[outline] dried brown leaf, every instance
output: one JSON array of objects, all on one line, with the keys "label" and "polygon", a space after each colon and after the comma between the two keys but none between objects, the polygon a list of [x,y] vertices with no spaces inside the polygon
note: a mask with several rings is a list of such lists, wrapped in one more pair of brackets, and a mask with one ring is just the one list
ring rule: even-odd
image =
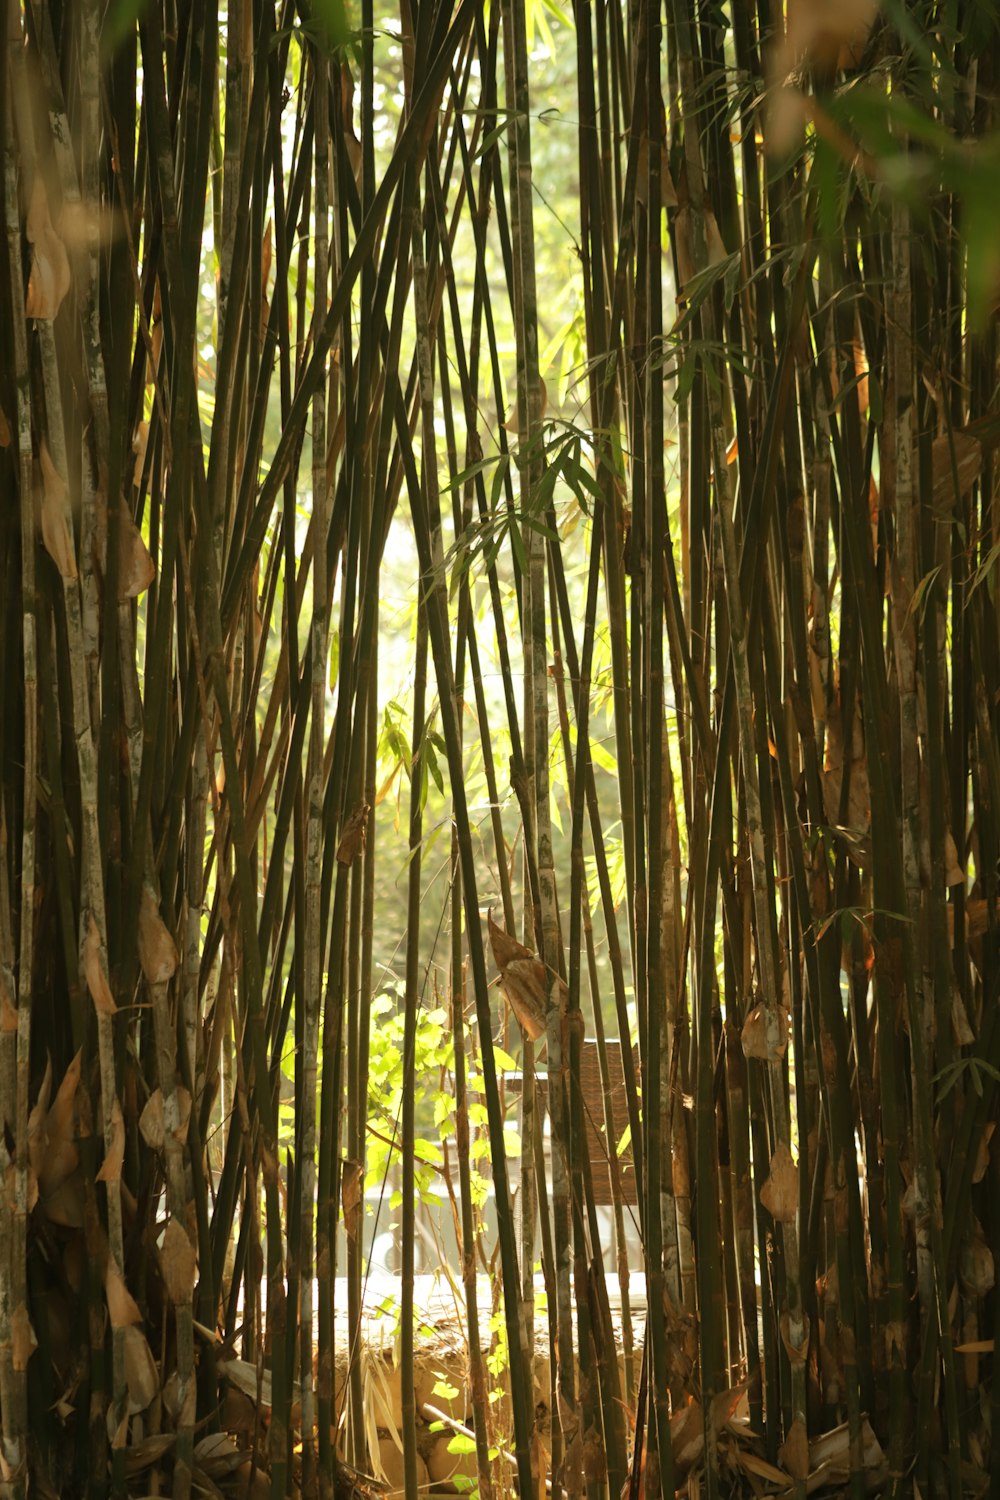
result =
[{"label": "dried brown leaf", "polygon": [[197,1260],[196,1251],[186,1230],[176,1218],[171,1218],[166,1228],[160,1254],[160,1260],[164,1283],[170,1300],[177,1306],[191,1301],[196,1276]]},{"label": "dried brown leaf", "polygon": [[972,1181],[975,1184],[979,1183],[983,1178],[989,1165],[990,1155],[990,1142],[996,1127],[996,1121],[989,1121],[985,1125],[979,1138],[973,1172]]},{"label": "dried brown leaf", "polygon": [[805,1314],[801,1314],[802,1332],[802,1340],[801,1344],[794,1343],[791,1337],[789,1316],[787,1312],[782,1314],[779,1320],[779,1328],[783,1344],[790,1361],[793,1365],[804,1363],[808,1354],[810,1327],[810,1321]]},{"label": "dried brown leaf", "polygon": [[211,1433],[200,1440],[194,1448],[194,1455],[196,1462],[208,1477],[215,1480],[222,1479],[235,1472],[250,1456],[249,1452],[238,1449],[232,1438],[226,1432]]},{"label": "dried brown leaf", "polygon": [[361,1218],[362,1190],[364,1170],[360,1162],[348,1159],[343,1164],[341,1195],[343,1216],[346,1234],[353,1241],[357,1236]]},{"label": "dried brown leaf", "polygon": [[761,1002],[751,1010],[745,1021],[741,1034],[741,1043],[746,1057],[766,1061],[777,1061],[783,1057],[787,1048],[789,1032],[789,1013],[781,1004],[776,1007],[776,1021],[771,1022],[777,1029],[777,1040],[768,1045],[768,1007],[765,1002]]},{"label": "dried brown leaf", "polygon": [[47,192],[42,174],[38,172],[35,177],[25,228],[26,237],[32,248],[31,268],[25,302],[25,315],[29,318],[50,320],[55,317],[71,285],[71,272],[65,246],[52,225]]},{"label": "dried brown leaf", "polygon": [[85,1217],[85,1199],[82,1174],[79,1168],[43,1198],[44,1212],[51,1223],[68,1228],[78,1229],[84,1227]]},{"label": "dried brown leaf", "polygon": [[158,1087],[150,1096],[140,1115],[139,1124],[140,1132],[150,1149],[160,1153],[163,1149],[165,1138],[163,1094]]},{"label": "dried brown leaf", "polygon": [[10,1035],[16,1033],[18,1025],[18,1014],[14,1003],[16,992],[14,977],[12,971],[5,965],[0,962],[0,1032]]},{"label": "dried brown leaf", "polygon": [[488,916],[488,930],[495,961],[500,972],[501,990],[514,1012],[519,1023],[531,1040],[537,1040],[544,1035],[549,1007],[548,973],[544,964],[534,956],[532,952],[495,923],[490,912]]},{"label": "dried brown leaf", "polygon": [[[505,430],[516,434],[520,437],[522,429],[526,425],[521,422],[520,404],[517,403],[503,424]],[[540,391],[540,419],[544,417],[548,407],[548,395],[546,381],[539,375],[538,380]]]},{"label": "dried brown leaf", "polygon": [[105,1278],[105,1292],[112,1327],[116,1329],[142,1324],[142,1317],[137,1304],[126,1287],[120,1271],[113,1255],[109,1253]]},{"label": "dried brown leaf", "polygon": [[738,1410],[746,1397],[748,1389],[748,1381],[743,1381],[714,1396],[710,1409],[710,1427],[717,1434]]},{"label": "dried brown leaf", "polygon": [[133,1477],[156,1463],[170,1451],[174,1444],[174,1435],[170,1433],[160,1433],[151,1435],[129,1445],[125,1453],[124,1464],[126,1476]]},{"label": "dried brown leaf", "polygon": [[956,1045],[961,1047],[971,1045],[976,1041],[975,1034],[969,1021],[966,1009],[957,985],[953,981],[951,996],[951,1013],[952,1029]]},{"label": "dried brown leaf", "polygon": [[675,1466],[682,1472],[691,1468],[700,1458],[704,1449],[704,1412],[699,1402],[692,1401],[687,1405],[674,1412],[670,1419],[671,1442]]},{"label": "dried brown leaf", "polygon": [[538,1040],[545,1034],[547,1013],[549,1009],[548,976],[544,963],[536,959],[513,959],[502,973],[501,988],[520,1025],[531,1040]]},{"label": "dried brown leaf", "polygon": [[782,58],[788,69],[809,65],[824,73],[856,65],[879,10],[879,0],[788,0],[785,47],[788,53]]},{"label": "dried brown leaf", "polygon": [[12,1312],[10,1321],[11,1355],[14,1371],[25,1371],[32,1354],[37,1347],[37,1342],[26,1305],[22,1303]]},{"label": "dried brown leaf", "polygon": [[782,1223],[793,1223],[797,1214],[799,1199],[799,1180],[798,1169],[787,1146],[783,1142],[778,1145],[771,1159],[769,1175],[760,1192],[761,1202],[776,1221]]},{"label": "dried brown leaf", "polygon": [[368,817],[371,808],[367,802],[362,802],[348,818],[337,850],[337,860],[341,865],[350,866],[357,855],[364,852]]},{"label": "dried brown leaf", "polygon": [[118,594],[121,601],[138,597],[149,588],[156,575],[156,568],[140,532],[127,508],[123,505],[120,509],[119,538],[119,565]]},{"label": "dried brown leaf", "polygon": [[746,1473],[762,1479],[769,1483],[783,1486],[787,1485],[788,1474],[772,1465],[752,1452],[737,1446],[733,1450],[733,1455],[737,1463]]},{"label": "dried brown leaf", "polygon": [[995,1266],[992,1252],[986,1240],[980,1222],[973,1217],[973,1230],[963,1243],[959,1260],[959,1273],[963,1288],[971,1296],[984,1297],[995,1285]]},{"label": "dried brown leaf", "polygon": [[[246,1360],[235,1358],[219,1364],[219,1374],[226,1379],[238,1390],[255,1402],[258,1400],[258,1371],[255,1365]],[[262,1407],[270,1410],[272,1402],[271,1373],[267,1370],[263,1370],[261,1379],[259,1400]]]},{"label": "dried brown leaf", "polygon": [[133,1415],[145,1410],[153,1401],[159,1390],[159,1375],[147,1340],[141,1329],[133,1324],[125,1328],[124,1343],[124,1357],[129,1413]]},{"label": "dried brown leaf", "polygon": [[514,959],[535,957],[532,951],[510,935],[494,921],[491,911],[488,915],[488,931],[495,962],[502,973],[507,963]]},{"label": "dried brown leaf", "polygon": [[106,975],[100,934],[92,912],[88,916],[88,929],[83,945],[83,967],[89,990],[98,1015],[110,1016],[116,1013],[117,1009]]},{"label": "dried brown leaf", "polygon": [[[965,495],[979,477],[982,469],[983,449],[977,438],[969,432],[955,430],[950,437],[946,433],[935,439],[932,445],[934,500],[935,507],[946,512],[954,508],[956,501],[955,474],[957,469],[959,495]],[[954,466],[952,452],[952,441],[954,445]]]},{"label": "dried brown leaf", "polygon": [[793,1477],[799,1479],[807,1479],[809,1472],[809,1447],[808,1438],[804,1424],[801,1419],[796,1419],[778,1453],[779,1460]]},{"label": "dried brown leaf", "polygon": [[[851,1471],[851,1452],[850,1429],[846,1422],[810,1440],[809,1447],[810,1467],[813,1478],[817,1471],[822,1471],[826,1484],[847,1482]],[[884,1454],[866,1416],[862,1415],[861,1430],[862,1458],[865,1469],[877,1469],[884,1463]]]},{"label": "dried brown leaf", "polygon": [[32,1162],[37,1173],[43,1197],[53,1193],[77,1168],[79,1159],[76,1137],[76,1098],[80,1080],[82,1054],[78,1051],[66,1070],[50,1109],[46,1113],[40,1134],[36,1138],[39,1150],[31,1152]]},{"label": "dried brown leaf", "polygon": [[150,985],[167,983],[176,972],[178,964],[178,953],[173,939],[160,915],[158,902],[153,891],[148,885],[144,885],[141,899],[138,929],[138,951],[144,975]]},{"label": "dried brown leaf", "polygon": [[39,463],[41,475],[40,498],[41,533],[44,545],[62,577],[73,580],[78,576],[74,541],[68,517],[68,490],[51,457],[43,439],[39,446]]},{"label": "dried brown leaf", "polygon": [[[158,1087],[150,1096],[140,1116],[139,1127],[145,1141],[152,1150],[160,1152],[164,1149],[166,1132],[164,1099],[162,1092]],[[183,1143],[186,1139],[191,1109],[191,1095],[184,1086],[178,1085],[174,1091],[178,1115],[178,1122],[173,1132],[176,1139]]]},{"label": "dried brown leaf", "polygon": [[124,1156],[125,1134],[123,1115],[117,1098],[112,1101],[111,1117],[112,1121],[112,1143],[106,1150],[105,1156],[97,1176],[97,1181],[112,1183],[120,1181]]}]

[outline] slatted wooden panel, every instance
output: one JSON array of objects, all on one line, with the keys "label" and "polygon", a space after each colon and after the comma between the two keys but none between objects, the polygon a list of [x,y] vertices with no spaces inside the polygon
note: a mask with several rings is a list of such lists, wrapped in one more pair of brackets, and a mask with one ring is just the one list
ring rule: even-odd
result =
[{"label": "slatted wooden panel", "polygon": [[[611,1097],[615,1136],[609,1143],[606,1136],[604,1106],[597,1042],[588,1038],[583,1044],[581,1056],[581,1085],[587,1129],[595,1204],[608,1206],[613,1202],[609,1156],[614,1151],[628,1124],[627,1098],[623,1080],[620,1041],[608,1040],[606,1044],[611,1084]],[[637,1190],[631,1145],[627,1145],[619,1160],[624,1202],[633,1205],[637,1202]],[[547,1078],[540,1071],[536,1080],[536,1090],[541,1104],[547,1108]],[[520,1092],[520,1077],[508,1075],[507,1084],[509,1091]],[[638,1054],[634,1053],[634,1063],[637,1073],[639,1065]]]}]

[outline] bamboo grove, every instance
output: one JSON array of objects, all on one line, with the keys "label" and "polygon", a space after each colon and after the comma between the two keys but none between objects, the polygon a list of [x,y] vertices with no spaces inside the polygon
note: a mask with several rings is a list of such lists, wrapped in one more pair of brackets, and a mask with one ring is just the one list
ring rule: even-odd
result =
[{"label": "bamboo grove", "polygon": [[[348,1495],[374,1492],[358,1349],[366,1271],[361,1250],[373,1016],[390,892],[399,915],[402,1084],[398,1126],[402,1487],[418,1495],[414,1269],[420,1160],[413,1070],[429,983],[448,1013],[453,1181],[469,1372],[464,1418],[479,1495],[1000,1494],[994,1343],[1000,1329],[1000,1156],[994,1131],[1000,1075],[1000,692],[997,350],[1000,34],[985,1],[567,1],[565,16],[541,0],[229,1],[8,0],[0,33],[5,227],[0,263],[0,1494]],[[542,368],[538,85],[558,59],[576,158],[561,262],[582,303],[580,352],[568,394]],[[415,610],[399,781],[409,860],[390,873],[378,820],[388,618],[381,591],[391,541]],[[617,1233],[600,1233],[580,1080],[584,1038],[597,1038],[606,1095],[624,1089],[636,1195],[626,1204],[611,1104],[603,1121]],[[451,851],[434,952],[427,945],[430,753]],[[487,1243],[471,1167],[475,1139],[487,1141],[496,1238]],[[227,1422],[238,1368],[253,1418],[239,1442]],[[615,776],[599,780],[597,713],[611,717]],[[493,1040],[518,1053],[520,1094],[497,1069]],[[504,1401],[489,1402],[487,1359],[501,1348]],[[283,1059],[291,1057],[293,1125],[282,1135]],[[623,1253],[628,1214],[641,1230],[642,1272]],[[535,1344],[549,1350],[550,1390],[535,1389]],[[487,813],[469,801],[471,763],[487,786]],[[566,791],[564,829],[553,828],[554,778]]]}]

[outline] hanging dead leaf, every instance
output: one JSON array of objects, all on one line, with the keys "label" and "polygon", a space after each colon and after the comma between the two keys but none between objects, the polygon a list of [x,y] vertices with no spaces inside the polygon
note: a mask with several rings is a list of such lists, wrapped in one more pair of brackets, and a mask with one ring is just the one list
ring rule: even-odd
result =
[{"label": "hanging dead leaf", "polygon": [[996,1121],[989,1121],[984,1127],[979,1139],[973,1171],[972,1180],[973,1184],[978,1184],[984,1177],[989,1164],[990,1156],[990,1142],[996,1127]]},{"label": "hanging dead leaf", "polygon": [[49,321],[55,317],[71,285],[71,274],[66,248],[52,224],[46,187],[41,172],[36,172],[25,228],[26,237],[32,248],[31,266],[25,302],[25,317]]},{"label": "hanging dead leaf", "polygon": [[51,1223],[67,1228],[79,1229],[84,1227],[85,1219],[85,1198],[82,1174],[79,1168],[42,1199],[45,1214]]},{"label": "hanging dead leaf", "polygon": [[29,1143],[29,1150],[43,1196],[51,1195],[77,1168],[79,1159],[76,1137],[77,1128],[75,1115],[76,1097],[80,1079],[82,1053],[78,1052],[68,1066],[51,1107],[46,1113],[40,1135],[35,1136],[35,1148]]},{"label": "hanging dead leaf", "polygon": [[12,439],[11,431],[5,411],[0,406],[0,448],[6,448],[10,446]]},{"label": "hanging dead leaf", "polygon": [[951,993],[951,1017],[953,1033],[956,1045],[961,1046],[972,1045],[976,1039],[960,992],[957,986],[953,981]]},{"label": "hanging dead leaf", "polygon": [[713,1397],[709,1415],[709,1426],[717,1435],[738,1412],[742,1405],[745,1409],[748,1386],[747,1381],[742,1381]]},{"label": "hanging dead leaf", "polygon": [[550,1007],[548,988],[548,972],[545,965],[528,949],[495,923],[491,911],[488,915],[488,930],[495,960],[500,971],[501,990],[527,1036],[535,1042],[545,1034],[547,1017]]},{"label": "hanging dead leaf", "polygon": [[794,1223],[798,1209],[799,1199],[799,1176],[797,1167],[786,1144],[782,1142],[777,1147],[771,1159],[769,1175],[760,1192],[761,1202],[776,1221],[782,1223]]},{"label": "hanging dead leaf", "polygon": [[27,1306],[23,1303],[13,1310],[10,1320],[11,1355],[14,1371],[25,1371],[32,1354],[37,1347],[37,1340],[30,1319]]},{"label": "hanging dead leaf", "polygon": [[791,1336],[789,1316],[787,1312],[782,1314],[779,1320],[779,1328],[782,1341],[790,1361],[793,1365],[804,1363],[808,1354],[810,1330],[810,1320],[803,1312],[801,1316],[802,1330],[802,1340],[800,1344],[793,1343]]},{"label": "hanging dead leaf", "polygon": [[488,913],[488,930],[494,959],[501,973],[507,964],[514,959],[533,958],[534,954],[531,949],[522,944],[494,921],[491,909]]},{"label": "hanging dead leaf", "polygon": [[160,1397],[163,1408],[168,1414],[172,1421],[176,1424],[180,1416],[182,1405],[182,1397],[180,1377],[175,1368],[166,1379],[161,1390]]},{"label": "hanging dead leaf", "polygon": [[945,878],[946,884],[950,887],[964,885],[966,880],[965,872],[960,864],[956,844],[950,829],[945,830],[945,861],[946,867]]},{"label": "hanging dead leaf", "polygon": [[226,1432],[211,1433],[200,1440],[194,1450],[195,1461],[205,1475],[212,1480],[220,1480],[235,1472],[250,1456],[250,1452],[238,1449],[232,1438]]},{"label": "hanging dead leaf", "polygon": [[783,1487],[787,1485],[788,1475],[785,1471],[777,1468],[750,1451],[737,1446],[732,1449],[737,1465],[748,1474],[764,1480],[769,1483]]},{"label": "hanging dead leaf", "polygon": [[783,1057],[787,1048],[789,1032],[789,1013],[781,1004],[776,1007],[776,1019],[771,1020],[770,1025],[777,1028],[777,1041],[772,1037],[772,1045],[768,1046],[768,1006],[761,1001],[748,1015],[741,1032],[741,1041],[745,1057],[766,1061],[777,1061]]},{"label": "hanging dead leaf", "polygon": [[360,1162],[348,1159],[344,1160],[341,1191],[342,1208],[346,1234],[352,1241],[356,1239],[360,1224],[364,1170]]},{"label": "hanging dead leaf", "polygon": [[[681,206],[674,218],[675,239],[677,263],[678,300],[683,302],[685,289],[697,273],[694,245],[694,221],[692,208],[689,201]],[[702,215],[707,267],[721,264],[728,256],[714,212],[706,206]]]},{"label": "hanging dead leaf", "polygon": [[124,1358],[129,1414],[134,1415],[145,1410],[153,1401],[159,1390],[159,1376],[147,1339],[139,1327],[131,1325],[125,1328],[124,1343]]},{"label": "hanging dead leaf", "polygon": [[141,898],[138,929],[138,951],[144,975],[150,985],[168,983],[175,973],[178,965],[178,953],[173,939],[161,917],[156,897],[149,885],[144,884]]},{"label": "hanging dead leaf", "polygon": [[103,1162],[97,1175],[97,1181],[112,1183],[120,1181],[124,1157],[125,1139],[124,1121],[118,1099],[112,1101],[112,1142],[106,1150]]},{"label": "hanging dead leaf", "polygon": [[[968,432],[956,430],[950,436],[946,433],[935,439],[932,445],[933,499],[935,507],[947,513],[954,509],[957,498],[968,493],[982,471],[983,449],[977,438]],[[958,495],[956,497],[956,470]],[[953,461],[952,442],[954,446],[954,457]]]},{"label": "hanging dead leaf", "polygon": [[[839,1426],[810,1440],[809,1445],[810,1474],[814,1480],[817,1471],[822,1471],[825,1485],[847,1482],[852,1468],[850,1428],[846,1422]],[[862,1460],[865,1469],[870,1471],[880,1469],[884,1462],[884,1454],[866,1416],[862,1415],[861,1426]]]},{"label": "hanging dead leaf", "polygon": [[78,576],[74,541],[68,518],[68,489],[51,458],[46,443],[42,440],[39,446],[39,464],[41,476],[40,495],[41,532],[44,545],[62,577],[73,580]]},{"label": "hanging dead leaf", "polygon": [[14,978],[11,971],[6,965],[0,964],[0,1033],[11,1035],[17,1032],[18,1020],[17,1010],[14,1003],[16,992]]},{"label": "hanging dead leaf", "polygon": [[36,1101],[30,1112],[28,1120],[28,1152],[30,1166],[37,1175],[42,1170],[47,1139],[46,1123],[52,1084],[52,1057],[48,1057],[45,1070]]},{"label": "hanging dead leaf", "polygon": [[219,1363],[219,1375],[227,1380],[238,1390],[255,1402],[259,1402],[264,1409],[270,1411],[272,1404],[271,1371],[264,1370],[260,1378],[260,1384],[256,1365],[246,1360],[236,1358]]},{"label": "hanging dead leaf", "polygon": [[[505,430],[517,434],[519,439],[527,425],[521,421],[520,403],[518,402],[503,425]],[[545,380],[539,375],[538,379],[540,394],[539,420],[544,419],[548,406],[548,394]]]},{"label": "hanging dead leaf", "polygon": [[674,1412],[670,1419],[671,1444],[676,1469],[684,1472],[690,1469],[700,1458],[704,1450],[704,1414],[700,1403],[692,1400],[689,1404]]},{"label": "hanging dead leaf", "polygon": [[121,601],[138,597],[149,588],[156,575],[156,568],[139,530],[126,506],[122,505],[120,509],[119,542],[119,567],[118,594]]},{"label": "hanging dead leaf", "polygon": [[778,1454],[779,1460],[795,1479],[804,1479],[808,1477],[810,1467],[808,1439],[804,1423],[798,1418],[793,1424]]},{"label": "hanging dead leaf", "polygon": [[150,1149],[160,1153],[163,1149],[165,1137],[163,1095],[158,1087],[150,1096],[140,1116],[139,1125],[140,1132]]},{"label": "hanging dead leaf", "polygon": [[165,1286],[169,1297],[175,1306],[190,1302],[194,1287],[197,1264],[196,1251],[187,1232],[176,1218],[171,1218],[165,1231],[160,1253],[160,1262]]},{"label": "hanging dead leaf", "polygon": [[[660,207],[663,209],[677,207],[679,201],[677,192],[670,169],[666,142],[668,137],[665,106],[661,97],[659,106],[661,124],[660,177]],[[636,200],[644,206],[648,203],[649,193],[649,135],[645,132],[640,138],[636,177]]]},{"label": "hanging dead leaf", "polygon": [[149,1436],[129,1445],[126,1451],[124,1461],[126,1477],[134,1477],[160,1460],[171,1450],[175,1441],[174,1433],[157,1433]]},{"label": "hanging dead leaf", "polygon": [[[150,1096],[140,1116],[139,1125],[140,1131],[149,1148],[160,1153],[164,1149],[166,1132],[164,1100],[162,1092],[158,1087]],[[183,1085],[177,1085],[174,1090],[178,1119],[173,1135],[183,1144],[186,1140],[191,1110],[191,1094]]]},{"label": "hanging dead leaf", "polygon": [[368,816],[370,809],[368,802],[362,802],[347,819],[337,851],[337,861],[342,865],[351,866],[356,856],[364,851]]},{"label": "hanging dead leaf", "polygon": [[228,1387],[220,1407],[220,1422],[223,1429],[244,1441],[252,1441],[257,1419],[256,1405],[251,1398],[233,1387]]},{"label": "hanging dead leaf", "polygon": [[829,75],[836,71],[857,66],[879,10],[879,0],[788,0],[785,47],[780,61],[786,71],[807,66],[823,75]]},{"label": "hanging dead leaf", "polygon": [[113,1254],[109,1254],[105,1276],[105,1293],[112,1327],[118,1329],[142,1324],[142,1317],[137,1304],[127,1289]]},{"label": "hanging dead leaf", "polygon": [[106,975],[102,951],[101,937],[92,912],[89,912],[87,934],[84,940],[82,958],[84,971],[90,993],[98,1015],[110,1016],[116,1013],[117,1009]]},{"label": "hanging dead leaf", "polygon": [[973,1233],[964,1241],[959,1258],[959,1273],[963,1288],[970,1296],[984,1297],[995,1285],[995,1268],[993,1256],[978,1219],[973,1218]]}]

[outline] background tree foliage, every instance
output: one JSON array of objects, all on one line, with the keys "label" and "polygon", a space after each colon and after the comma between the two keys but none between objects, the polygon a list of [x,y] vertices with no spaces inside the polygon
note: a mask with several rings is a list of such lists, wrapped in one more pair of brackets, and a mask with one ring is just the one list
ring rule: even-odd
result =
[{"label": "background tree foliage", "polygon": [[[480,1494],[748,1494],[1000,1494],[994,1344],[998,1329],[1000,700],[997,306],[1000,295],[1000,31],[992,0],[729,0],[572,0],[379,0],[9,2],[0,32],[5,234],[0,262],[0,1494],[365,1494],[371,1464],[359,1344],[365,1282],[365,1183],[392,1169],[399,1197],[401,1429],[406,1495],[418,1493],[414,1293],[417,1199],[438,1175],[449,1182],[467,1320],[468,1386],[456,1398]],[[585,1032],[602,1061],[615,1234],[602,1234],[580,1082]],[[624,1090],[637,1203],[628,1206],[611,1095]],[[536,1337],[550,1352],[549,1426],[541,1432],[532,1366]],[[643,1256],[633,1316],[625,1240],[634,1213]]]}]

